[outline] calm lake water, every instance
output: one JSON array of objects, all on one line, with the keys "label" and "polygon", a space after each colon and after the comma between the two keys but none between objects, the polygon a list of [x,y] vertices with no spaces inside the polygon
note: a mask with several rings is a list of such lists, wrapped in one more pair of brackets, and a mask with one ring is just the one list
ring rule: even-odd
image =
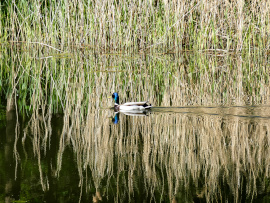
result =
[{"label": "calm lake water", "polygon": [[111,202],[115,201],[124,202],[168,202],[243,201],[266,202],[270,200],[269,191],[269,148],[270,106],[233,106],[231,107],[218,107],[154,108],[145,115],[137,116],[121,114],[115,114],[111,109],[105,109],[94,112],[78,127],[75,120],[66,121],[65,115],[59,114],[46,117],[41,116],[35,120],[17,120],[15,111],[7,113],[6,121],[1,120],[1,188],[2,200],[7,202],[17,200],[36,202],[99,202]]},{"label": "calm lake water", "polygon": [[[270,105],[269,98],[268,69],[260,70],[255,64],[259,61],[253,59],[209,58],[162,56],[136,57],[119,59],[115,57],[88,58],[79,54],[69,58],[43,59],[39,56],[29,59],[33,54],[22,53],[5,59],[14,70],[5,72],[9,77],[2,76],[2,103],[0,119],[0,186],[1,202],[222,202],[270,202],[269,172],[270,160]],[[114,90],[119,92],[121,101],[148,100],[153,104],[152,110],[138,114],[115,113],[111,108],[114,102],[109,97]],[[13,92],[16,96],[12,98],[11,108],[7,111],[8,92]],[[2,71],[8,66],[2,66]]]}]

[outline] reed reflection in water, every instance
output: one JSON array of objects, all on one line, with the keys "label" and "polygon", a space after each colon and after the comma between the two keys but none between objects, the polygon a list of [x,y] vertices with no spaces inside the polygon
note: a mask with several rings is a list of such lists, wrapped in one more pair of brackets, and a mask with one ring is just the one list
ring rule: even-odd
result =
[{"label": "reed reflection in water", "polygon": [[[66,195],[64,200],[88,201],[91,196],[93,201],[117,201],[121,202],[132,201],[167,201],[187,202],[198,201],[242,201],[269,200],[269,138],[270,115],[268,106],[236,107],[219,107],[203,108],[199,107],[183,108],[154,108],[143,116],[134,116],[122,114],[116,114],[110,109],[101,109],[94,112],[89,111],[84,118],[78,109],[54,117],[49,111],[40,111],[27,122],[22,125],[23,132],[14,144],[16,151],[15,159],[21,169],[18,173],[24,173],[29,170],[27,163],[31,160],[39,172],[35,177],[21,179],[22,185],[29,183],[33,189],[42,188],[38,195],[46,194],[58,185],[66,183],[68,177],[68,191],[79,190],[76,194],[76,198]],[[70,158],[65,158],[65,153],[69,153]],[[119,116],[115,124],[115,116]],[[71,164],[76,164],[75,169]]]},{"label": "reed reflection in water", "polygon": [[[269,76],[268,61],[249,56],[244,59],[240,57],[232,58],[228,56],[218,57],[203,55],[187,55],[178,58],[173,56],[136,56],[130,59],[126,56],[91,55],[85,52],[72,53],[72,58],[50,58],[41,59],[46,52],[30,50],[19,54],[3,54],[2,69],[3,86],[2,90],[8,99],[14,97],[15,112],[6,114],[6,125],[1,125],[6,136],[0,137],[5,149],[1,150],[6,161],[1,163],[2,169],[0,179],[6,189],[0,188],[3,194],[16,200],[35,201],[42,199],[47,202],[108,201],[126,202],[131,201],[144,202],[176,201],[180,202],[205,201],[225,201],[229,202],[269,200],[269,103]],[[113,105],[112,99],[107,97],[114,91],[120,92],[122,102],[142,100],[148,100],[155,106],[152,110],[140,116],[133,116],[120,113],[116,115],[109,107]]]}]

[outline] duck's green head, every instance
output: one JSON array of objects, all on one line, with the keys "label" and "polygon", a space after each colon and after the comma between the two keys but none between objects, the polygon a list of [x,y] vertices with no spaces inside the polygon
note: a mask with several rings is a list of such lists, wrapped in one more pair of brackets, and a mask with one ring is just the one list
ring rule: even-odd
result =
[{"label": "duck's green head", "polygon": [[116,104],[119,104],[119,99],[118,92],[117,94],[116,92],[112,94],[112,98],[114,99]]}]

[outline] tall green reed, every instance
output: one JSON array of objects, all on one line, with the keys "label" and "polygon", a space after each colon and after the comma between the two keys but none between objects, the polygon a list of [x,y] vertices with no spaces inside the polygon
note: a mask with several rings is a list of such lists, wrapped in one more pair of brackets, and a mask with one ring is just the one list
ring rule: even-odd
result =
[{"label": "tall green reed", "polygon": [[259,49],[268,49],[269,40],[267,34],[269,27],[269,10],[270,6],[268,1],[245,2],[218,1],[214,0],[208,1],[142,1],[116,1],[112,0],[100,1],[79,1],[76,3],[73,2],[59,1],[14,1],[9,0],[1,3],[0,17],[1,29],[2,43],[23,42],[31,43],[36,42],[47,44],[56,48],[63,50],[69,50],[72,46],[95,50],[98,52],[134,52],[141,51],[146,52],[150,50],[161,52],[188,50],[205,50],[220,49],[226,51],[239,51]]}]

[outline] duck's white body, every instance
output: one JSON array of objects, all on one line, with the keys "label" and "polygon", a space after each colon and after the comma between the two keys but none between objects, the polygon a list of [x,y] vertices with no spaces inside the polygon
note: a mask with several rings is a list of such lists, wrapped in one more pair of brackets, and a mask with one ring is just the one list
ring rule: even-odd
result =
[{"label": "duck's white body", "polygon": [[148,109],[150,109],[152,107],[151,104],[148,104],[148,101],[140,102],[129,102],[119,105],[119,97],[117,93],[114,93],[112,97],[113,97],[115,101],[114,110],[117,111],[127,111],[125,112],[134,111],[142,111]]},{"label": "duck's white body", "polygon": [[116,103],[115,102],[115,107],[122,111],[135,111],[139,110],[137,111],[148,109],[152,107],[153,106],[148,106],[147,103],[147,101],[143,101],[145,102],[130,102],[119,105]]}]

